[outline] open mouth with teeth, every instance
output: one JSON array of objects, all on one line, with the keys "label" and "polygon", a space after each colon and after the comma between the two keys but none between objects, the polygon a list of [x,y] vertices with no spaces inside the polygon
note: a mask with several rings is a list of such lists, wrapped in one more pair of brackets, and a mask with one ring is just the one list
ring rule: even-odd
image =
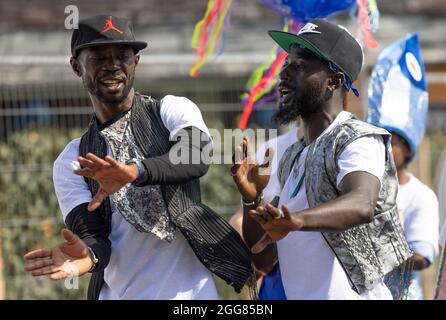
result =
[{"label": "open mouth with teeth", "polygon": [[284,98],[288,96],[293,93],[293,90],[289,88],[284,86],[280,86],[278,89],[278,90],[280,94],[281,98]]},{"label": "open mouth with teeth", "polygon": [[283,88],[283,87],[279,89],[280,94],[282,95],[286,95],[291,92],[291,90],[287,88]]},{"label": "open mouth with teeth", "polygon": [[101,86],[105,87],[108,91],[118,91],[123,88],[124,84],[123,80],[119,79],[103,79],[105,80],[100,80],[100,82]]},{"label": "open mouth with teeth", "polygon": [[293,96],[294,90],[284,86],[279,86],[278,89],[280,97],[280,103],[283,104],[288,104],[293,98]]}]

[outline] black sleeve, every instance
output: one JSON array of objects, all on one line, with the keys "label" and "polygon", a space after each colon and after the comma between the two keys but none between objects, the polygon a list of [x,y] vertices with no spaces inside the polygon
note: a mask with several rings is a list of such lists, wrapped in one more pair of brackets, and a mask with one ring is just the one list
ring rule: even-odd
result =
[{"label": "black sleeve", "polygon": [[[157,157],[143,159],[143,163],[148,172],[148,179],[147,184],[155,185],[166,184],[177,184],[184,183],[202,176],[207,172],[209,165],[200,155],[203,149],[205,153],[210,154],[211,142],[209,138],[202,141],[201,137],[207,136],[207,134],[195,127],[186,127],[177,134],[177,142],[171,147],[170,151]],[[182,159],[187,160],[176,164],[170,161],[169,156],[169,152],[174,152],[175,159]]]},{"label": "black sleeve", "polygon": [[106,233],[106,225],[104,220],[97,210],[93,212],[89,212],[87,209],[88,203],[83,203],[74,208],[67,216],[65,220],[66,226],[89,246],[93,251],[98,259],[98,262],[92,272],[98,272],[103,271],[109,262],[111,253],[111,243]]}]

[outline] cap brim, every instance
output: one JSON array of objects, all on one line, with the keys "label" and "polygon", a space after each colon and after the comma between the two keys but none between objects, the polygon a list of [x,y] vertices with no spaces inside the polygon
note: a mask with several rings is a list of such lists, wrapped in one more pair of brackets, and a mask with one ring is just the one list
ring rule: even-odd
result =
[{"label": "cap brim", "polygon": [[290,33],[282,31],[268,31],[268,33],[273,40],[284,50],[289,53],[293,44],[298,44],[309,50],[313,53],[319,57],[324,57],[315,46],[314,46],[307,41],[297,35]]},{"label": "cap brim", "polygon": [[147,43],[143,41],[139,41],[119,40],[107,40],[103,41],[98,41],[87,43],[81,45],[76,47],[73,52],[74,56],[78,56],[79,50],[89,47],[99,46],[106,45],[127,45],[134,49],[138,51],[142,50],[147,47]]},{"label": "cap brim", "polygon": [[[273,40],[284,50],[289,53],[292,47],[292,45],[297,44],[305,48],[314,54],[318,57],[326,60],[331,62],[331,60],[319,51],[318,48],[299,36],[294,34],[282,31],[268,31],[268,33]],[[348,74],[344,71],[338,65],[337,67],[346,75],[344,76],[348,77]]]}]

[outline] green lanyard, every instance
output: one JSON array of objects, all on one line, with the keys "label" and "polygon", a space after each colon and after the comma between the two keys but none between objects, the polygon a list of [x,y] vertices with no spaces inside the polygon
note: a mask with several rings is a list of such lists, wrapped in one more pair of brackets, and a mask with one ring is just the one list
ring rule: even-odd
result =
[{"label": "green lanyard", "polygon": [[298,183],[291,196],[291,199],[295,197],[298,193],[303,183],[305,175],[305,169],[301,176]]},{"label": "green lanyard", "polygon": [[[294,198],[298,193],[300,189],[302,186],[304,180],[305,174],[305,167],[304,170],[299,180],[297,185],[292,194],[290,199]],[[296,163],[300,157],[300,156],[302,152],[300,152],[294,159],[291,167],[293,168]],[[304,143],[303,143],[304,145],[306,144]]]}]

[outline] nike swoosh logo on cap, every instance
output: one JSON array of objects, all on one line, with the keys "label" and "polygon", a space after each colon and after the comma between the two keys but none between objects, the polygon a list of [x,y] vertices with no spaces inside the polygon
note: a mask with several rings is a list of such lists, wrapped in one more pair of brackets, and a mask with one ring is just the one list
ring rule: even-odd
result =
[{"label": "nike swoosh logo on cap", "polygon": [[306,33],[310,33],[321,34],[321,32],[316,30],[315,29],[319,27],[319,26],[312,23],[307,23],[298,33],[297,35],[300,35]]}]

